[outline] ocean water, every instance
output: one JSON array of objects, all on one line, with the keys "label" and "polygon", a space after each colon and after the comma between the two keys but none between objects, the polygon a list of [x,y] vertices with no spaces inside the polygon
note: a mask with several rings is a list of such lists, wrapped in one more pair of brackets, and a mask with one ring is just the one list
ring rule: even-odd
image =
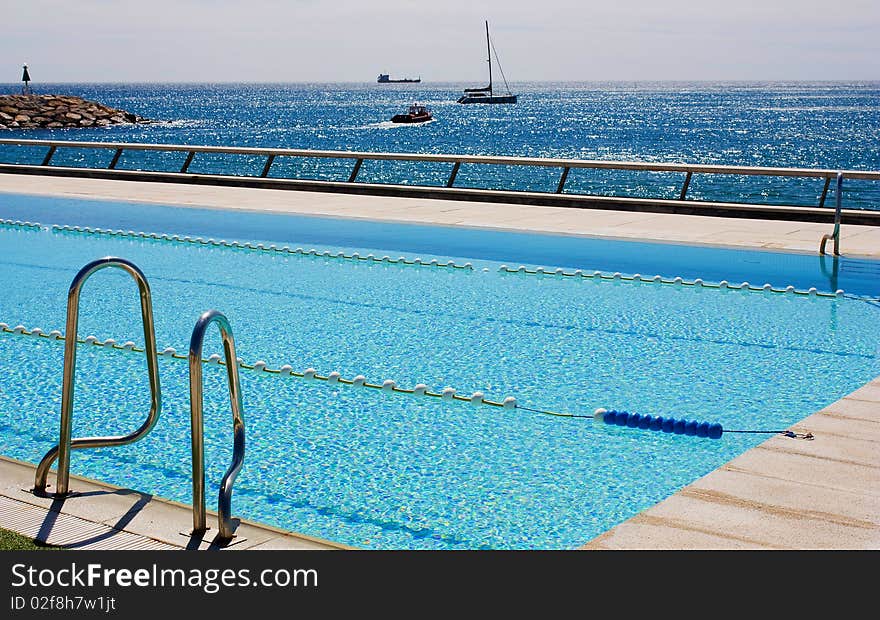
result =
[{"label": "ocean water", "polygon": [[[844,83],[641,83],[515,83],[511,89],[520,96],[518,105],[462,105],[455,103],[462,84],[36,84],[35,91],[78,95],[162,121],[152,125],[69,130],[7,131],[3,137],[415,153],[441,153],[700,163],[755,166],[808,167],[880,170],[880,82]],[[695,175],[689,189],[689,199],[742,201],[751,203],[817,205],[823,181],[707,175]],[[575,170],[568,177],[566,192],[624,196],[677,197],[684,179],[682,174]],[[542,191],[555,191],[559,170],[510,168],[473,165],[460,168],[457,186]],[[452,165],[364,162],[358,181],[444,185]],[[285,158],[276,160],[271,176],[347,181],[352,162]],[[260,174],[265,158],[199,155],[189,171],[231,174]],[[186,154],[125,153],[118,167],[133,169],[178,170]],[[880,182],[846,181],[844,207],[880,209]],[[437,120],[423,125],[394,125],[388,120],[415,100],[430,106]],[[62,149],[52,162],[58,165],[107,165],[112,154]],[[0,147],[0,162],[41,162],[45,149]],[[0,85],[0,92],[18,92],[19,84]],[[833,190],[826,205],[833,205]]]}]

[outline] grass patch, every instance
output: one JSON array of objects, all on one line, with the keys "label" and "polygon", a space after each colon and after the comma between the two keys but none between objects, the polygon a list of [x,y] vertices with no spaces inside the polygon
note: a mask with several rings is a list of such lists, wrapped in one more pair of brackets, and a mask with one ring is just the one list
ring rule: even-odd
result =
[{"label": "grass patch", "polygon": [[26,536],[1,528],[0,529],[0,551],[23,550],[56,550],[61,548],[44,544]]}]

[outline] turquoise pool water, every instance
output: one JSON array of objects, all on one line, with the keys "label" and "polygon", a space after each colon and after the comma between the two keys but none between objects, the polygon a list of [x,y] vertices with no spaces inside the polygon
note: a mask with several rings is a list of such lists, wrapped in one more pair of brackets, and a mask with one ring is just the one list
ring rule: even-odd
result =
[{"label": "turquoise pool water", "polygon": [[[0,218],[208,236],[326,249],[471,262],[474,270],[386,264],[0,225],[0,322],[64,330],[66,290],[79,267],[100,256],[117,255],[136,262],[148,276],[153,290],[158,345],[184,351],[197,316],[210,307],[223,311],[233,324],[239,356],[247,362],[364,376],[373,383],[391,378],[404,388],[423,382],[435,391],[451,385],[464,395],[479,391],[495,401],[512,395],[523,405],[584,415],[599,406],[720,422],[727,428],[783,429],[880,374],[880,307],[866,300],[499,272],[500,262],[771,284],[878,297],[880,269],[873,261],[843,261],[835,271],[814,256],[499,233],[206,211],[130,204],[3,196]],[[244,371],[242,377],[249,452],[232,500],[236,515],[367,549],[575,548],[762,441],[766,437],[727,435],[716,441],[596,425],[589,421],[406,396]],[[186,363],[162,357],[163,416],[149,437],[128,447],[73,452],[72,472],[190,503],[189,418]],[[0,453],[35,463],[56,441],[63,351],[58,342],[3,333],[0,337]],[[139,425],[149,404],[143,358],[135,354],[80,346],[73,435],[124,433]],[[79,334],[142,342],[134,284],[122,272],[103,271],[87,282]],[[209,502],[231,457],[231,420],[221,367],[206,366],[206,418]],[[220,352],[218,335],[210,335],[205,354]]]}]

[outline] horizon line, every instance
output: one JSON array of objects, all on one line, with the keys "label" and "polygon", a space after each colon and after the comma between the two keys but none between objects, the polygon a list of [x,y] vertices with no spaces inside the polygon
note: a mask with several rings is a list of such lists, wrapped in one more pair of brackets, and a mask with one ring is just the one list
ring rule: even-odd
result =
[{"label": "horizon line", "polygon": [[[762,78],[711,79],[707,78],[695,79],[596,79],[574,80],[510,80],[509,84],[570,84],[629,83],[733,83],[744,84],[769,83],[880,83],[880,77],[870,78],[830,79]],[[242,84],[265,85],[292,84],[355,84],[359,85],[372,84],[381,85],[374,80],[367,81],[355,80],[329,80],[325,81],[305,80],[283,81],[259,81],[241,80],[219,81],[215,80],[199,81],[173,81],[150,80],[116,81],[95,81],[69,80],[38,82],[31,80],[30,84],[32,88],[41,84],[49,85],[64,84],[89,84],[112,85],[145,84],[196,85],[214,84],[219,85],[237,85]],[[486,80],[436,80],[428,84],[450,84],[482,82]],[[21,85],[20,81],[0,82],[0,86]],[[422,79],[421,85],[427,82]],[[389,85],[381,84],[384,88]]]}]

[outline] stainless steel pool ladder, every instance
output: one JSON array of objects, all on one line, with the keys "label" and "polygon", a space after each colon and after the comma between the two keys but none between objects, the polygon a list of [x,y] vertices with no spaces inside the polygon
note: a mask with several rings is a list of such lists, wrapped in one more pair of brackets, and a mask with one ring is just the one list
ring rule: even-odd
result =
[{"label": "stainless steel pool ladder", "polygon": [[[106,257],[88,263],[76,274],[69,288],[66,319],[60,432],[58,444],[47,452],[36,468],[34,491],[42,494],[46,492],[48,475],[52,465],[57,458],[56,497],[69,494],[70,452],[74,449],[121,446],[140,440],[149,433],[158,421],[161,409],[161,393],[150,287],[142,271],[130,261],[114,257]],[[112,267],[122,269],[132,276],[138,285],[151,397],[151,405],[146,421],[129,435],[71,439],[80,298],[82,287],[89,277],[99,270]],[[226,317],[215,309],[201,314],[192,333],[189,355],[189,381],[191,406],[193,491],[193,522],[196,533],[206,531],[203,419],[202,351],[205,332],[212,322],[218,323],[224,348],[233,417],[233,462],[222,479],[218,502],[219,538],[228,539],[235,535],[231,515],[232,486],[243,463],[245,447],[245,436],[240,384],[232,330]]]},{"label": "stainless steel pool ladder", "polygon": [[233,485],[244,460],[245,448],[245,431],[237,360],[232,330],[227,318],[217,310],[210,310],[200,316],[192,332],[188,359],[191,419],[193,490],[193,533],[202,533],[206,530],[204,447],[202,352],[205,332],[212,323],[218,323],[224,350],[233,420],[233,453],[232,462],[222,479],[219,492],[218,507],[219,539],[231,539],[235,534],[231,514],[231,504]]},{"label": "stainless steel pool ladder", "polygon": [[843,172],[838,172],[836,178],[836,191],[835,196],[836,202],[834,222],[834,228],[832,234],[825,234],[820,241],[819,251],[821,255],[826,255],[826,244],[829,239],[832,239],[834,243],[833,248],[833,252],[834,256],[840,256],[839,245],[842,201],[842,194]]},{"label": "stainless steel pool ladder", "polygon": [[[58,445],[49,450],[37,466],[35,478],[35,492],[45,493],[50,467],[57,458],[56,496],[65,496],[69,491],[69,475],[71,450],[77,449],[119,446],[135,442],[147,435],[159,419],[161,407],[161,397],[150,288],[142,271],[131,262],[120,258],[106,257],[88,263],[76,275],[69,287],[65,335],[60,432]],[[80,295],[82,287],[91,275],[100,270],[113,267],[121,269],[131,275],[138,285],[145,345],[145,350],[151,395],[151,406],[146,420],[138,429],[128,435],[100,437],[91,437],[72,439],[72,417],[74,402],[74,380],[75,376]]]}]

